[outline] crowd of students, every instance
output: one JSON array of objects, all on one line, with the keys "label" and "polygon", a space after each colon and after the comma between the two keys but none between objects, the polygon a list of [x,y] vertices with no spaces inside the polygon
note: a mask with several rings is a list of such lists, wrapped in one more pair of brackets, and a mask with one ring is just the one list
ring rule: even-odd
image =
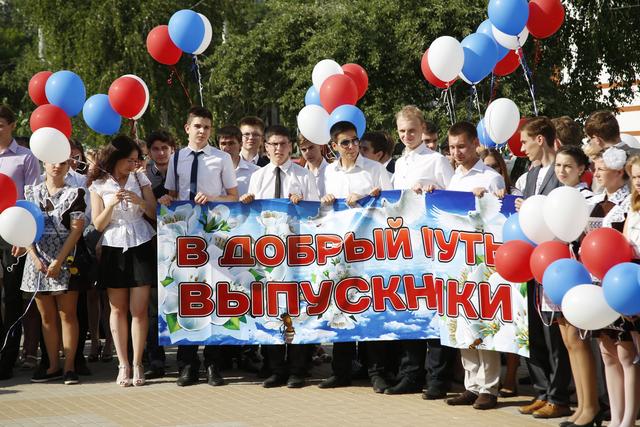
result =
[{"label": "crowd of students", "polygon": [[[163,377],[167,371],[165,351],[157,342],[155,206],[185,199],[198,204],[227,201],[249,203],[256,199],[286,198],[295,204],[304,199],[330,204],[340,197],[354,207],[360,198],[393,189],[428,193],[436,189],[471,192],[478,198],[487,193],[518,195],[517,208],[526,197],[548,193],[561,185],[578,188],[593,208],[589,228],[612,227],[622,230],[636,249],[640,243],[640,157],[635,157],[636,149],[621,142],[616,117],[608,111],[591,113],[583,129],[570,118],[533,117],[519,129],[526,161],[479,145],[475,125],[461,121],[450,126],[440,146],[437,131],[416,106],[405,106],[396,115],[397,145],[386,132],[369,132],[358,138],[355,127],[349,122],[337,122],[331,129],[329,146],[318,146],[280,125],[265,126],[258,117],[246,117],[238,124],[219,127],[212,146],[213,120],[210,111],[199,106],[189,110],[184,129],[189,143],[179,150],[173,136],[162,130],[150,133],[145,142],[118,135],[104,148],[86,152],[73,140],[71,160],[57,164],[44,163],[44,175],[32,153],[13,139],[16,118],[8,106],[0,106],[0,172],[13,178],[21,198],[34,202],[46,214],[43,238],[27,248],[17,248],[0,241],[3,270],[3,310],[0,326],[3,348],[0,361],[0,380],[11,378],[20,352],[21,324],[24,331],[22,368],[35,369],[32,382],[63,380],[65,384],[78,383],[78,375],[90,374],[83,352],[88,333],[91,340],[89,362],[110,361],[114,345],[118,361],[117,385],[142,386],[147,379]],[[530,357],[526,362],[536,397],[519,412],[539,418],[570,417],[560,425],[599,425],[604,417],[610,418],[612,426],[633,426],[640,404],[638,319],[623,319],[606,329],[586,334],[569,324],[534,281],[528,285]],[[333,344],[332,375],[320,383],[321,388],[349,387],[352,379],[366,371],[375,392],[389,394],[420,393],[428,400],[445,399],[462,361],[465,391],[446,400],[448,405],[470,405],[479,410],[495,408],[499,396],[518,395],[517,355],[503,355],[507,373],[501,381],[501,353],[472,348],[460,350],[442,346],[438,339],[344,343]],[[264,387],[303,387],[318,347],[313,345],[290,344],[254,346],[204,346],[202,362],[196,346],[179,345],[177,353],[179,387],[198,383],[202,364],[209,384],[216,387],[226,384],[222,371],[236,362],[239,368],[261,375]],[[79,260],[89,256],[97,267],[74,271],[70,255]],[[570,384],[573,377],[578,406],[570,409]],[[291,158],[297,148],[301,158]],[[37,360],[38,341],[42,357]]]}]

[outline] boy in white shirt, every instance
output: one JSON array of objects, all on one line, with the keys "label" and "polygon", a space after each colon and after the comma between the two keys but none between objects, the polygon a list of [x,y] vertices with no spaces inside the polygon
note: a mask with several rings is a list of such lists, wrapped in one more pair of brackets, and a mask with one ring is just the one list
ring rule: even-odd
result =
[{"label": "boy in white shirt", "polygon": [[324,197],[325,193],[324,181],[326,168],[329,164],[323,156],[321,146],[313,143],[300,134],[298,140],[299,149],[302,156],[306,163],[305,167],[310,170],[315,177],[316,183],[318,190],[319,196]]},{"label": "boy in white shirt", "polygon": [[251,175],[261,167],[253,163],[245,160],[240,154],[241,150],[241,144],[242,138],[240,129],[232,125],[228,125],[218,129],[217,134],[218,147],[223,151],[230,155],[234,166],[238,188],[238,194],[242,195],[248,192],[248,188]]}]

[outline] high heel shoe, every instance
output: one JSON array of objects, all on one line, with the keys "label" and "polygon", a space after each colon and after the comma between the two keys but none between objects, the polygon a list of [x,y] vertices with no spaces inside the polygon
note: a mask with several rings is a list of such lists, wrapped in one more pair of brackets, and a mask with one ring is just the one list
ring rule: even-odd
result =
[{"label": "high heel shoe", "polygon": [[133,368],[133,385],[136,386],[141,386],[145,385],[146,381],[144,373],[144,369],[143,365],[134,365]]},{"label": "high heel shoe", "polygon": [[596,414],[596,415],[591,421],[585,424],[579,424],[573,423],[568,426],[569,427],[601,427],[603,420],[603,415],[604,415],[602,411],[601,411]]},{"label": "high heel shoe", "polygon": [[131,386],[132,382],[131,383],[130,373],[131,369],[129,365],[119,365],[118,368],[119,368],[118,375],[116,380],[116,384],[122,387],[126,387]]}]

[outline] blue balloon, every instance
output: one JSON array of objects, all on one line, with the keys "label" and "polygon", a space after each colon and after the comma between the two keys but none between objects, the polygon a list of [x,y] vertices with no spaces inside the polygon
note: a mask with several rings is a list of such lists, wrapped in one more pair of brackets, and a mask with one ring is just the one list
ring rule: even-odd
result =
[{"label": "blue balloon", "polygon": [[565,294],[573,287],[582,284],[592,284],[591,276],[584,265],[573,259],[561,259],[555,261],[548,266],[544,273],[542,283],[544,291],[554,304],[560,305]]},{"label": "blue balloon", "polygon": [[483,34],[473,33],[463,39],[461,43],[464,53],[464,64],[462,69],[462,73],[468,80],[474,84],[478,82],[491,73],[498,60],[498,50],[493,39]]},{"label": "blue balloon", "polygon": [[525,27],[529,16],[529,5],[527,0],[490,0],[488,7],[488,15],[491,22],[497,29],[506,34],[514,36],[519,35]]},{"label": "blue balloon", "polygon": [[640,270],[640,266],[633,263],[627,262],[616,265],[609,270],[603,278],[602,285],[605,300],[610,307],[620,314],[628,316],[632,316],[640,314],[640,285],[639,280]]},{"label": "blue balloon", "polygon": [[499,44],[495,39],[493,34],[491,21],[487,19],[480,24],[475,32],[477,33],[486,35],[492,39],[496,45],[498,53],[498,62],[504,58],[508,54],[509,50],[505,47]]},{"label": "blue balloon", "polygon": [[169,21],[168,26],[169,36],[176,46],[185,52],[189,53],[193,53],[200,47],[205,35],[205,26],[203,21],[197,12],[188,9],[184,9],[173,14]]},{"label": "blue balloon", "polygon": [[519,223],[519,215],[520,214],[516,213],[509,216],[503,225],[503,242],[506,242],[514,240],[521,240],[526,242],[530,244],[535,247],[537,244],[529,239],[527,237],[522,230]]},{"label": "blue balloon", "polygon": [[319,92],[316,90],[315,86],[311,85],[307,91],[305,95],[305,105],[314,105],[323,106],[321,105]]},{"label": "blue balloon", "polygon": [[477,131],[479,142],[484,146],[488,148],[492,148],[497,146],[497,143],[491,139],[485,127],[484,122],[484,117],[477,125]]},{"label": "blue balloon", "polygon": [[31,213],[35,220],[37,229],[35,239],[34,237],[34,242],[38,242],[41,238],[44,231],[44,216],[41,210],[37,205],[32,202],[25,200],[17,200],[15,205],[25,209]]},{"label": "blue balloon", "polygon": [[366,129],[366,119],[364,113],[356,106],[346,104],[340,106],[333,110],[328,120],[328,125],[329,129],[339,122],[345,121],[353,124],[356,128],[358,138],[361,138]]},{"label": "blue balloon", "polygon": [[120,129],[121,123],[121,117],[118,113],[114,111],[109,102],[108,95],[102,94],[96,94],[89,98],[84,105],[82,112],[85,123],[93,130],[98,133],[108,135],[115,134]]},{"label": "blue balloon", "polygon": [[73,72],[67,70],[63,70],[52,74],[47,81],[45,87],[46,97],[50,103],[64,110],[66,114],[70,117],[76,116],[82,109],[86,98],[86,90],[81,78]]}]

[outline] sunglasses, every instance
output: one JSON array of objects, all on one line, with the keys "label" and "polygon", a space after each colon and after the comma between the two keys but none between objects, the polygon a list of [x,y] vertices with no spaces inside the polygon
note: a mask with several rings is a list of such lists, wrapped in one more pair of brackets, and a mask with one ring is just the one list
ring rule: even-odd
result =
[{"label": "sunglasses", "polygon": [[360,143],[359,139],[357,137],[349,140],[343,140],[338,142],[338,145],[343,148],[347,148],[351,145],[358,147]]}]

